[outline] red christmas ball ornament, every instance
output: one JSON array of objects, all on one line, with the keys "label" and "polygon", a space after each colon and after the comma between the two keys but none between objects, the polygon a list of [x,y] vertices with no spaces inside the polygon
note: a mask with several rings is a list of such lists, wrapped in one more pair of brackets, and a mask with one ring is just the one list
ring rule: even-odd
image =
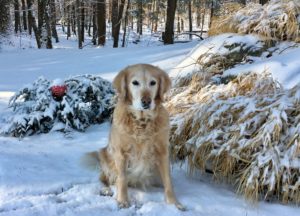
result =
[{"label": "red christmas ball ornament", "polygon": [[65,85],[55,85],[50,88],[50,89],[52,93],[52,96],[56,99],[61,100],[62,98],[65,94],[67,90],[67,86]]}]

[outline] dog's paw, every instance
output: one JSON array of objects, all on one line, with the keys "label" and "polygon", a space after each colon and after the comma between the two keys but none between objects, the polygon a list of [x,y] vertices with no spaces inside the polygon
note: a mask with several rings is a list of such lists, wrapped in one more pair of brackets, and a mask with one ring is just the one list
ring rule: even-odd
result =
[{"label": "dog's paw", "polygon": [[175,206],[176,206],[178,210],[182,211],[186,211],[186,209],[181,203],[177,202],[176,201]]},{"label": "dog's paw", "polygon": [[119,202],[118,200],[118,206],[120,209],[123,208],[129,208],[130,205],[129,202],[125,201],[126,202]]},{"label": "dog's paw", "polygon": [[110,187],[103,187],[102,189],[101,187],[100,194],[102,196],[113,196],[113,192]]}]

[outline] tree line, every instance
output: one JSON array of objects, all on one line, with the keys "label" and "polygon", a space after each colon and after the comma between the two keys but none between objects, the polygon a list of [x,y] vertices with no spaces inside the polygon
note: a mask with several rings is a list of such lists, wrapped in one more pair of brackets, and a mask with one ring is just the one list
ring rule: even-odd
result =
[{"label": "tree line", "polygon": [[[211,18],[224,1],[236,1],[242,4],[246,4],[247,0],[12,0],[0,0],[0,34],[7,31],[13,22],[15,34],[26,32],[30,35],[34,35],[38,48],[46,48],[51,49],[53,41],[57,43],[59,39],[57,31],[57,26],[59,23],[68,40],[72,35],[76,35],[78,42],[78,47],[82,49],[86,34],[93,39],[91,41],[92,45],[104,46],[109,33],[113,40],[113,47],[119,47],[120,35],[122,36],[121,47],[125,46],[127,31],[136,31],[137,35],[142,35],[145,26],[153,32],[162,31],[162,39],[165,45],[174,43],[174,32],[180,32],[186,29],[191,33],[194,25],[203,30],[205,19],[211,19]],[[264,4],[269,0],[259,0],[259,3]]]}]

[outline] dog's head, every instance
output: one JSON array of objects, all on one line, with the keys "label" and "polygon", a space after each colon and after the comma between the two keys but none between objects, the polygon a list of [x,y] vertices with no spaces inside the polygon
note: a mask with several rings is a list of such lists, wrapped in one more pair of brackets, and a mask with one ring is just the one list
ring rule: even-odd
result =
[{"label": "dog's head", "polygon": [[170,89],[171,85],[171,81],[167,73],[157,67],[147,64],[138,64],[129,66],[120,72],[113,81],[113,85],[116,89],[120,100],[128,104],[132,105],[133,109],[138,110],[153,110],[156,105],[160,104],[163,100],[164,94]]}]

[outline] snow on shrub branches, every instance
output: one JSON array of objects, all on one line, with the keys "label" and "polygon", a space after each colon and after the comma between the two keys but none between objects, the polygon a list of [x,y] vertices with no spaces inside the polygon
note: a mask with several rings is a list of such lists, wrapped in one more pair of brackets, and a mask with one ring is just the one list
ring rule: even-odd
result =
[{"label": "snow on shrub branches", "polygon": [[51,87],[56,84],[42,77],[36,80],[33,84],[25,86],[25,87],[17,92],[10,100],[9,107],[13,109],[13,114],[6,119],[7,123],[0,132],[0,133],[17,137],[29,135],[36,133],[46,133],[52,130],[68,131],[72,128],[77,130],[82,131],[90,125],[102,121],[110,115],[113,105],[112,98],[114,95],[114,91],[110,82],[107,81],[98,76],[87,75],[77,76],[67,79],[63,82],[67,87],[67,91],[60,101],[55,100],[51,92]]}]

